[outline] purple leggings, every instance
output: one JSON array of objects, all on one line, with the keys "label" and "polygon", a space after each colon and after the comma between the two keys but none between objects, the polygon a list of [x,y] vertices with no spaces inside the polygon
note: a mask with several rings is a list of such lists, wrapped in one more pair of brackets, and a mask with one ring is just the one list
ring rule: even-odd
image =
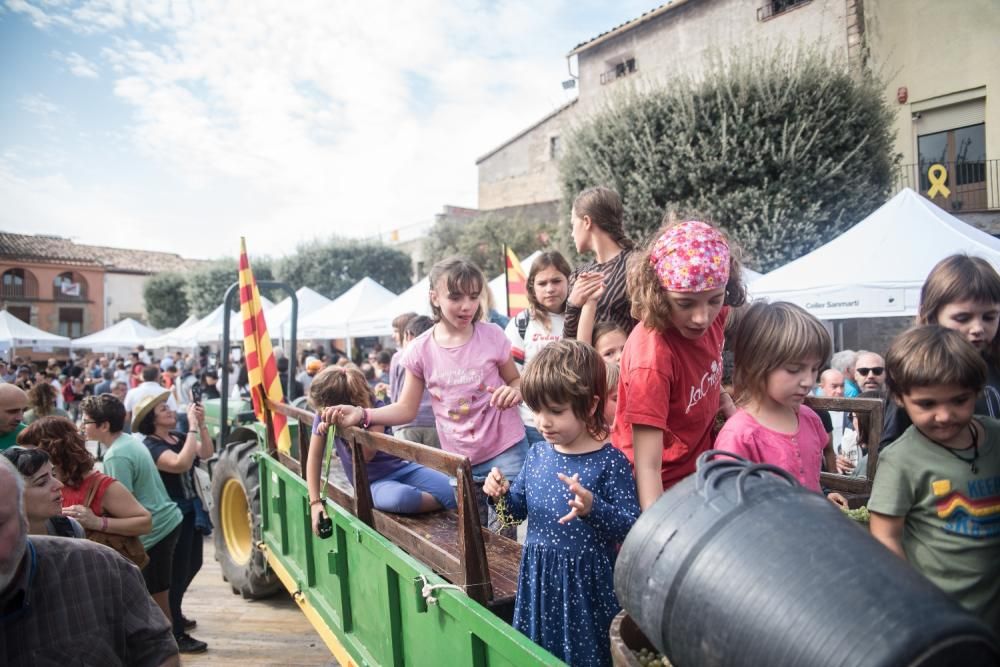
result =
[{"label": "purple leggings", "polygon": [[455,490],[451,485],[449,477],[439,472],[412,462],[404,467],[371,483],[370,485],[375,508],[384,511],[403,514],[414,514],[420,512],[422,492],[430,493],[445,509],[456,509]]}]

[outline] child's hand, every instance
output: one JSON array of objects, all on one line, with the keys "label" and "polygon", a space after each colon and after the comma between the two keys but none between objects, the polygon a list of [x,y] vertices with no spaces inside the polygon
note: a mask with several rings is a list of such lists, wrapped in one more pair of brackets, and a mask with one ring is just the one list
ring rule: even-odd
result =
[{"label": "child's hand", "polygon": [[581,307],[599,290],[603,289],[604,285],[604,275],[599,272],[581,272],[577,277],[568,299],[569,304],[574,306]]},{"label": "child's hand", "polygon": [[827,495],[827,499],[834,504],[845,509],[849,508],[847,499],[839,493],[835,492],[832,492]]},{"label": "child's hand", "polygon": [[574,498],[567,502],[572,509],[568,514],[559,519],[559,524],[565,524],[573,520],[574,518],[587,516],[590,512],[593,504],[593,494],[579,483],[579,474],[569,477],[562,473],[558,473],[558,478],[568,486],[570,491],[574,494]]},{"label": "child's hand", "polygon": [[317,537],[321,537],[319,530],[319,522],[326,514],[322,503],[312,504],[310,508],[311,512],[311,523],[313,532]]},{"label": "child's hand", "polygon": [[851,474],[855,470],[855,465],[850,458],[843,455],[837,455],[836,460],[836,468],[838,473],[843,474]]},{"label": "child's hand", "polygon": [[510,485],[509,481],[505,480],[499,468],[493,467],[484,482],[483,489],[485,494],[492,498],[496,498],[507,493]]},{"label": "child's hand", "polygon": [[519,389],[504,385],[499,387],[487,387],[487,391],[491,392],[491,396],[490,405],[500,410],[503,410],[517,405],[521,403],[522,399]]},{"label": "child's hand", "polygon": [[325,408],[321,414],[322,421],[327,424],[342,426],[342,427],[355,426],[361,423],[363,419],[364,412],[362,408],[348,405],[339,405]]}]

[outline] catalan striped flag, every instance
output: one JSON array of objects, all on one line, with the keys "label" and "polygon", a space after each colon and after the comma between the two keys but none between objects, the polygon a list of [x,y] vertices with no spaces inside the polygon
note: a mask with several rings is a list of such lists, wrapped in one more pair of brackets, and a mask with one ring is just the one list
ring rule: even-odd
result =
[{"label": "catalan striped flag", "polygon": [[527,297],[527,277],[517,257],[509,246],[505,246],[506,264],[505,276],[506,280],[507,304],[507,311],[508,317],[514,317],[522,311],[528,308],[529,304]]},{"label": "catalan striped flag", "polygon": [[[264,420],[264,397],[276,403],[282,402],[284,398],[259,293],[246,250],[245,239],[241,237],[241,248],[239,264],[240,307],[244,334],[244,348],[254,412],[259,420]],[[290,455],[291,439],[286,415],[274,412],[270,415],[279,451]]]}]

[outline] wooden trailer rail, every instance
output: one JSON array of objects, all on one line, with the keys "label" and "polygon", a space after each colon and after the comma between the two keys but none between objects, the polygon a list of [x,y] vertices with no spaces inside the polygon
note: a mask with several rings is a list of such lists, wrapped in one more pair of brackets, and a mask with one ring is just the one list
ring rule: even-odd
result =
[{"label": "wooden trailer rail", "polygon": [[[469,597],[505,616],[511,615],[516,591],[521,547],[516,541],[494,534],[481,526],[472,479],[471,464],[467,458],[426,446],[351,427],[339,433],[351,448],[354,474],[353,489],[347,489],[327,480],[327,496],[397,545],[431,567],[446,580],[464,587]],[[363,445],[406,460],[412,461],[457,479],[457,511],[440,511],[415,515],[404,515],[382,512],[374,508],[363,452]],[[314,413],[284,404],[277,404],[267,400],[265,408],[299,421],[298,460],[278,452],[273,448],[269,421],[269,449],[284,465],[304,478]]]},{"label": "wooden trailer rail", "polygon": [[863,442],[869,443],[866,476],[865,478],[855,478],[833,473],[821,473],[821,486],[845,494],[849,500],[857,499],[865,503],[871,492],[872,484],[878,464],[878,446],[883,428],[883,400],[868,398],[842,398],[809,396],[804,403],[812,408],[837,412],[869,414],[870,418],[868,431]]}]

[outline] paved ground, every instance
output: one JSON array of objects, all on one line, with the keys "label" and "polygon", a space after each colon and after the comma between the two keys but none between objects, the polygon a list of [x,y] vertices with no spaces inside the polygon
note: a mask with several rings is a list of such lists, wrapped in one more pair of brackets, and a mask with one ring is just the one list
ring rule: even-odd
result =
[{"label": "paved ground", "polygon": [[183,665],[188,666],[228,665],[246,667],[255,667],[267,665],[293,665],[298,666],[337,665],[325,645],[291,598],[283,592],[268,600],[250,601],[232,593],[231,587],[222,579],[210,537],[205,544],[204,565],[186,594],[184,604],[185,615],[198,621],[198,626],[190,633],[210,646],[205,654],[183,656]]}]

